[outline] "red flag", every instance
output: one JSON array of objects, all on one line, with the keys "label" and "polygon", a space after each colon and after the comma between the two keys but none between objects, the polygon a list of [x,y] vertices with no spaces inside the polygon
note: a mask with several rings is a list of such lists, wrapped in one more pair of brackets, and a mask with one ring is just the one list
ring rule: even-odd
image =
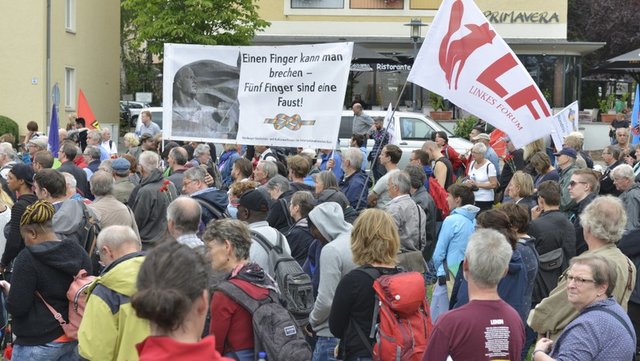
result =
[{"label": "red flag", "polygon": [[99,123],[94,115],[84,94],[82,90],[79,89],[77,114],[79,118],[84,118],[87,129],[100,129]]},{"label": "red flag", "polygon": [[500,157],[504,157],[507,153],[506,147],[506,143],[501,139],[508,136],[504,132],[496,128],[490,134],[490,145]]}]

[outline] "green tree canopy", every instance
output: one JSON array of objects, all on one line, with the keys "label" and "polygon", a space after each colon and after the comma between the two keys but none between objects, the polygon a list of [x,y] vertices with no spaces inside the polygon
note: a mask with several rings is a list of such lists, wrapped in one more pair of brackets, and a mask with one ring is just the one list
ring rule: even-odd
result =
[{"label": "green tree canopy", "polygon": [[132,12],[131,25],[136,29],[132,45],[139,48],[145,45],[149,52],[163,58],[164,43],[202,44],[209,45],[245,45],[250,43],[256,32],[261,30],[270,24],[258,17],[257,6],[252,0],[122,0],[123,8]]}]

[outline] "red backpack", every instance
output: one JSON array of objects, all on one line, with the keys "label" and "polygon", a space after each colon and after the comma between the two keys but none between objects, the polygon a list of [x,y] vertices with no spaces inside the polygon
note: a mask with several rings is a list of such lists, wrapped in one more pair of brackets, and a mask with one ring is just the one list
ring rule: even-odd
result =
[{"label": "red backpack", "polygon": [[436,221],[442,221],[449,215],[450,211],[449,206],[447,200],[447,192],[434,177],[429,177],[429,193],[433,199],[437,209]]},{"label": "red backpack", "polygon": [[43,302],[63,329],[66,336],[72,339],[77,339],[77,335],[87,301],[87,291],[89,287],[96,278],[97,277],[89,275],[83,268],[78,273],[70,285],[66,295],[69,302],[68,316],[69,320],[65,321],[60,313],[53,308],[49,303],[45,301],[41,294],[36,290],[36,294]]},{"label": "red backpack", "polygon": [[[423,276],[417,272],[403,272],[396,274],[378,276],[380,272],[373,268],[359,269],[375,279],[373,285],[376,296],[376,303],[373,316],[373,325],[379,320],[377,327],[372,327],[369,340],[375,337],[376,341],[371,350],[374,361],[421,361],[433,329]],[[357,332],[365,344],[369,347],[370,343],[360,328],[356,327]]]}]

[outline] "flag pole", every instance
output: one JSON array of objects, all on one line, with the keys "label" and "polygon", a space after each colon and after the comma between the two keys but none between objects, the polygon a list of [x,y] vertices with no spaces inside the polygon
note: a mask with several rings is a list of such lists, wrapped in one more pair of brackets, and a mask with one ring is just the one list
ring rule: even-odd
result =
[{"label": "flag pole", "polygon": [[[384,140],[385,135],[389,139],[388,130],[390,125],[394,118],[394,115],[404,92],[408,81],[406,79],[397,99],[395,105],[392,110],[391,116],[390,116],[384,129],[383,140],[381,144]],[[358,201],[356,205],[356,210],[359,208],[363,194],[368,189],[364,186],[358,198]],[[381,147],[378,147],[374,155],[372,164],[376,164],[377,159],[381,151]],[[367,173],[365,180],[364,185],[368,184],[373,169],[370,169],[370,172]]]}]

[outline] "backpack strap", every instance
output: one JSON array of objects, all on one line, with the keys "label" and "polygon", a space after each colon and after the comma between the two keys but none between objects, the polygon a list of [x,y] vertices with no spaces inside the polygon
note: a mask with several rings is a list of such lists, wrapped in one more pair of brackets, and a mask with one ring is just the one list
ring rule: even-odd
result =
[{"label": "backpack strap", "polygon": [[208,202],[200,198],[197,197],[195,198],[200,205],[202,207],[209,211],[217,219],[230,218],[226,210],[222,211]]},{"label": "backpack strap", "polygon": [[267,252],[274,250],[279,254],[283,254],[284,251],[283,244],[282,234],[276,230],[277,234],[277,241],[275,246],[270,243],[261,233],[254,231],[256,230],[251,230],[250,233],[253,239],[257,241]]},{"label": "backpack strap", "polygon": [[45,300],[39,291],[35,291],[35,295],[39,298],[40,298],[47,308],[58,322],[62,328],[63,327],[68,324],[67,323],[63,318],[61,314],[56,310],[47,302]]},{"label": "backpack strap", "polygon": [[626,295],[627,291],[631,291],[633,288],[632,278],[633,274],[633,268],[631,263],[628,257],[626,257],[628,268],[628,274],[627,283],[622,296],[621,301],[621,303]]},{"label": "backpack strap", "polygon": [[[372,339],[375,337],[376,327],[375,327],[378,322],[379,310],[379,305],[380,303],[378,295],[376,293],[375,299],[374,310],[372,318],[371,332],[370,333],[369,338]],[[365,268],[356,268],[355,270],[362,272],[366,274],[374,281],[382,275],[380,271],[373,267],[367,267]]]},{"label": "backpack strap", "polygon": [[373,348],[371,344],[370,338],[367,338],[361,328],[357,325],[353,319],[354,318],[350,318],[350,322],[351,326],[355,329],[359,337],[366,348],[371,355],[373,355]]},{"label": "backpack strap", "polygon": [[272,290],[269,290],[269,296],[263,300],[256,300],[252,297],[244,290],[239,286],[229,281],[224,281],[216,286],[216,290],[218,290],[222,292],[228,296],[237,303],[247,310],[251,315],[262,305],[271,302],[278,299]]},{"label": "backpack strap", "polygon": [[[629,335],[634,342],[634,344],[636,339],[633,333],[623,318],[611,310],[602,306],[598,306],[596,307],[588,308],[580,314],[580,315],[594,311],[601,311],[606,313],[612,316],[622,324],[627,331]],[[556,341],[553,348],[559,348],[562,340],[563,340],[566,333],[564,331]]]},{"label": "backpack strap", "polygon": [[[81,200],[79,202],[82,208],[84,217],[86,220],[85,228],[88,234],[91,232],[92,225],[98,223],[98,221],[95,216],[90,213],[87,206]],[[85,249],[90,257],[94,254],[96,246],[97,239],[97,235],[95,232],[89,244],[83,245]]]},{"label": "backpack strap", "polygon": [[419,240],[418,247],[419,245],[418,250],[421,251],[422,251],[422,242],[421,244],[422,238],[421,219],[420,206],[416,203],[417,210],[419,218],[418,227],[418,242]]}]

